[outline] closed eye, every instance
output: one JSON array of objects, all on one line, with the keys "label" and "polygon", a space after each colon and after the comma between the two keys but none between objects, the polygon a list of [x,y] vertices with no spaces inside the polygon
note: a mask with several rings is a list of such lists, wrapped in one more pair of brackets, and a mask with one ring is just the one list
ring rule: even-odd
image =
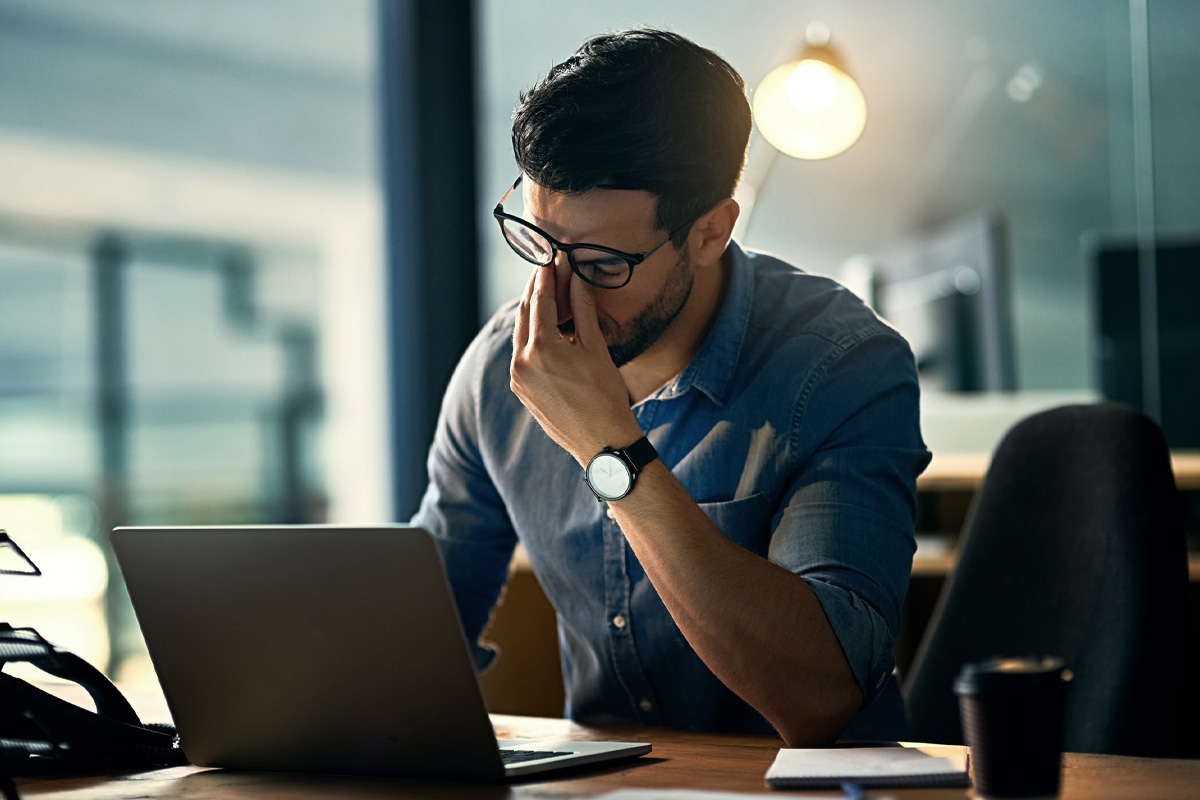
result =
[{"label": "closed eye", "polygon": [[625,260],[615,256],[610,257],[602,258],[576,259],[576,266],[582,270],[591,270],[610,275],[615,275],[619,274],[628,266]]}]

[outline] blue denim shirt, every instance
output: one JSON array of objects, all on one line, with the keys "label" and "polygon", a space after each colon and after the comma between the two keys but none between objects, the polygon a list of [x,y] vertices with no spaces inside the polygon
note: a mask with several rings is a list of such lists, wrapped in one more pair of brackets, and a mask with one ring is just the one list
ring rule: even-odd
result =
[{"label": "blue denim shirt", "polygon": [[[732,274],[721,312],[694,359],[679,375],[631,409],[663,460],[709,518],[735,543],[794,572],[811,586],[856,676],[866,702],[844,735],[897,740],[906,736],[905,714],[893,673],[894,647],[914,552],[915,480],[930,460],[919,431],[919,395],[914,361],[907,343],[843,286],[730,243]],[[583,482],[581,466],[547,436],[508,387],[515,302],[501,309],[473,341],[448,386],[428,463],[430,483],[413,523],[431,531],[439,542],[467,637],[482,669],[494,654],[478,642],[505,581],[516,542],[524,543],[537,576],[557,612],[567,716],[580,721],[669,726],[696,730],[771,733],[771,724],[718,680],[687,643],[618,527]]]}]

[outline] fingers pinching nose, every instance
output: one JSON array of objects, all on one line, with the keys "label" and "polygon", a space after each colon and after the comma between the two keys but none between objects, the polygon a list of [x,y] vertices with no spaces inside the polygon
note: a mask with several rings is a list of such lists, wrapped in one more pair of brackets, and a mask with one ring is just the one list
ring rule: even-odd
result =
[{"label": "fingers pinching nose", "polygon": [[593,334],[599,334],[599,326],[595,304],[595,290],[584,281],[575,277],[572,281],[570,288],[570,300],[575,323],[575,336],[582,336],[584,345],[596,338]]},{"label": "fingers pinching nose", "polygon": [[532,292],[530,300],[530,325],[535,331],[534,337],[547,337],[551,330],[556,327],[558,314],[555,296],[555,275],[552,268],[539,267],[535,270],[532,282]]}]

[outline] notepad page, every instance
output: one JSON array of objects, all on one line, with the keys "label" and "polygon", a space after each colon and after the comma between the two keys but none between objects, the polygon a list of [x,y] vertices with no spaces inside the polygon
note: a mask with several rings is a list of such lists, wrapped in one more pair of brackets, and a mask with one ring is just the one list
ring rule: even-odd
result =
[{"label": "notepad page", "polygon": [[967,779],[968,760],[966,747],[923,745],[921,746],[809,749],[781,749],[766,775],[767,783],[773,786],[821,786],[842,780],[855,781],[870,785],[934,785],[950,782],[961,782]]},{"label": "notepad page", "polygon": [[[765,793],[720,792],[715,791],[686,789],[625,789],[610,792],[597,796],[593,800],[767,800],[778,796]],[[806,795],[804,800],[844,800],[844,794],[816,796]]]}]

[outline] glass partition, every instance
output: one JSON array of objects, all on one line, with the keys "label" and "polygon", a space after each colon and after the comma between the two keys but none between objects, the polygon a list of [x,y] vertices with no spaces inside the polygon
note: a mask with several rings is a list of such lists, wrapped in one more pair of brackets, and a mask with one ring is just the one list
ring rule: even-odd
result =
[{"label": "glass partition", "polygon": [[[1098,237],[1135,237],[1139,227],[1136,131],[1136,0],[1100,0],[1084,4],[1067,0],[917,0],[909,3],[757,0],[741,5],[616,2],[600,6],[566,6],[530,0],[483,4],[484,111],[480,136],[484,165],[479,216],[488,258],[485,314],[519,292],[529,271],[501,242],[486,213],[513,178],[509,120],[519,93],[592,34],[634,25],[658,25],[676,30],[723,54],[753,88],[775,67],[795,57],[810,21],[824,22],[839,56],[867,99],[867,123],[861,138],[845,152],[824,160],[806,161],[776,154],[755,130],[739,201],[744,212],[737,235],[744,244],[784,256],[807,270],[835,275],[867,295],[863,267],[884,271],[896,253],[936,252],[941,236],[983,218],[995,220],[1001,232],[990,248],[1007,278],[1007,320],[995,324],[1011,345],[1013,382],[1000,388],[1021,390],[998,422],[983,421],[987,433],[960,446],[986,450],[1013,414],[1065,399],[1097,396],[1092,302],[1086,261],[1087,243]],[[1153,130],[1154,214],[1159,231],[1196,233],[1200,156],[1193,136],[1200,107],[1200,57],[1192,42],[1200,27],[1197,5],[1181,0],[1148,3],[1148,62]],[[529,36],[552,19],[554,36]],[[941,401],[930,391],[931,409]]]}]

